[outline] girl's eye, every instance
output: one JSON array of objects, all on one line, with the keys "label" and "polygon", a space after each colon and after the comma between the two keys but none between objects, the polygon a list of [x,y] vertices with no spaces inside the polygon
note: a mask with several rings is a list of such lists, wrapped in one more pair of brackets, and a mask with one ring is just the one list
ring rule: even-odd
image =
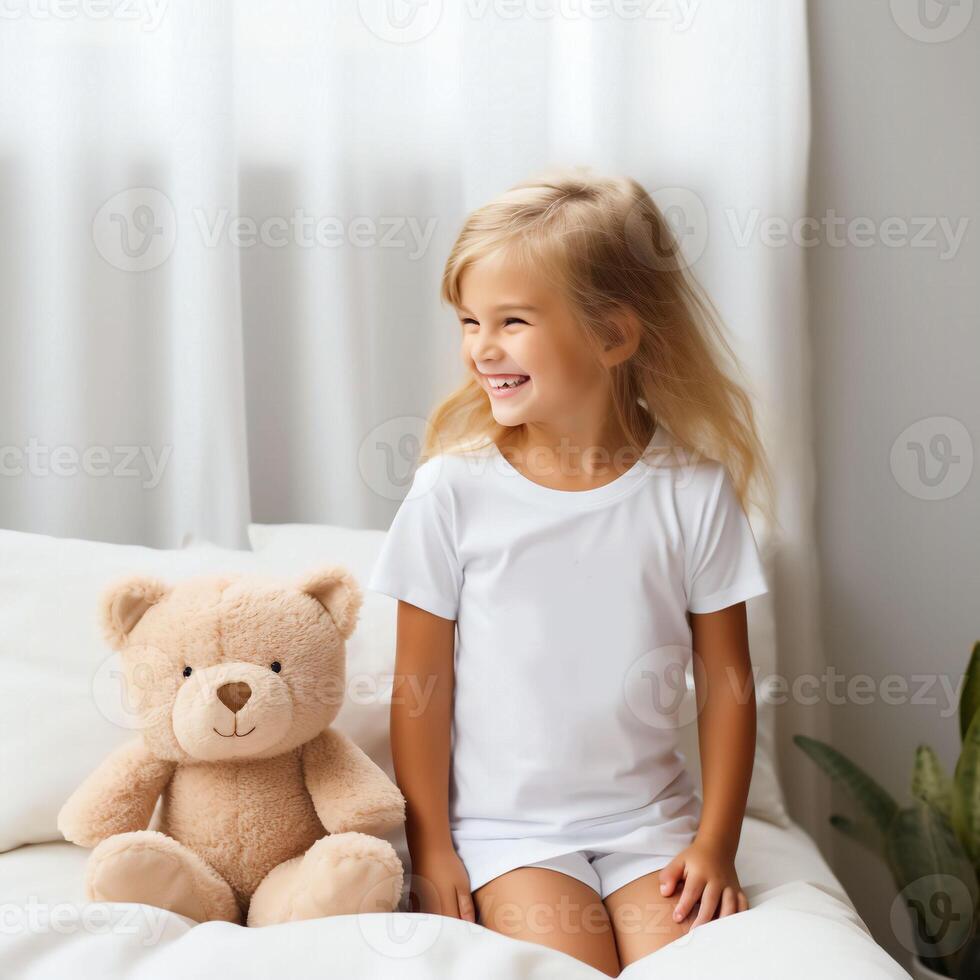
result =
[{"label": "girl's eye", "polygon": [[[527,325],[527,321],[517,317],[507,317],[504,322],[504,326],[516,323]],[[471,318],[463,318],[461,322],[463,326],[471,324],[479,325],[475,319]]]}]

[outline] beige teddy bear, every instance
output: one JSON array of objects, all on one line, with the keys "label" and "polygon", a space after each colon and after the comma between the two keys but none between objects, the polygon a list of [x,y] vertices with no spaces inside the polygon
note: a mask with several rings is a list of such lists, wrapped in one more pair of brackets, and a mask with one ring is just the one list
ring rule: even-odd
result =
[{"label": "beige teddy bear", "polygon": [[[342,706],[346,681],[345,642],[355,628],[363,596],[354,578],[343,568],[329,566],[291,586],[245,577],[200,578],[169,586],[150,578],[131,577],[108,589],[101,604],[104,628],[112,647],[121,650],[127,693],[141,721],[141,737],[113,752],[64,804],[57,823],[66,839],[93,850],[87,866],[86,895],[92,901],[138,902],[164,908],[200,921],[223,920],[254,926],[361,911],[391,911],[399,904],[404,869],[390,843],[375,836],[404,821],[404,798],[383,771],[347,738],[329,727]],[[160,830],[146,829],[161,794]]]}]

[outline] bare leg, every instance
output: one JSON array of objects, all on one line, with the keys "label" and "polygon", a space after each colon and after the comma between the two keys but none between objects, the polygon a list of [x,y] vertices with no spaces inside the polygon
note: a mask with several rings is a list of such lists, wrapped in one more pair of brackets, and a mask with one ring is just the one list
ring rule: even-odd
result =
[{"label": "bare leg", "polygon": [[511,937],[540,944],[566,953],[611,976],[618,976],[620,969],[614,936],[608,915],[599,896],[594,890],[575,878],[550,869],[521,867],[495,878],[475,891],[473,895],[480,923],[489,929]]},{"label": "bare leg", "polygon": [[673,895],[664,897],[660,892],[660,872],[656,871],[641,877],[609,894],[604,901],[613,925],[617,947],[623,969],[639,959],[688,934],[700,906],[696,903],[683,921],[677,923],[673,918],[673,912],[682,892],[681,882]]}]

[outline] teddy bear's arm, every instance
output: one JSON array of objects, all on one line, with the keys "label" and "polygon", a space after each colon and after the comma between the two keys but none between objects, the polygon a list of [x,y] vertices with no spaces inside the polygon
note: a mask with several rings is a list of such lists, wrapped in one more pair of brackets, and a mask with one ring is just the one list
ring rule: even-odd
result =
[{"label": "teddy bear's arm", "polygon": [[351,831],[380,834],[401,824],[405,818],[405,802],[402,794],[381,768],[347,737],[333,730],[327,730],[305,745],[303,752],[304,779],[318,816],[326,829],[333,834]]},{"label": "teddy bear's arm", "polygon": [[176,768],[176,762],[160,759],[151,754],[140,739],[123,745],[112,752],[102,763],[71,795],[59,812],[57,826],[65,839],[84,847],[92,847],[114,834],[146,829],[157,800]]}]

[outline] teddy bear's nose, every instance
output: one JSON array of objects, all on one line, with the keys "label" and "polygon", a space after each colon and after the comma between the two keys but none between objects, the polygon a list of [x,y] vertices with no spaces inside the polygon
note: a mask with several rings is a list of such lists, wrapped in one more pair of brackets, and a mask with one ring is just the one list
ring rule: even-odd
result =
[{"label": "teddy bear's nose", "polygon": [[231,712],[236,713],[242,709],[248,701],[252,692],[248,684],[244,682],[231,682],[220,686],[216,692],[219,699]]}]

